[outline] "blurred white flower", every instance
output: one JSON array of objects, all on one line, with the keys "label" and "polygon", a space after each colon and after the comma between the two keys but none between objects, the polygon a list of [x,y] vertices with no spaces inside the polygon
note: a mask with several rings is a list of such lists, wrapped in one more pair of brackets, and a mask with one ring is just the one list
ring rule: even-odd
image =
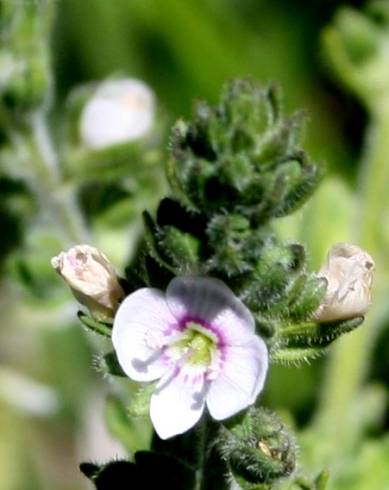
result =
[{"label": "blurred white flower", "polygon": [[340,243],[333,246],[330,250],[325,264],[318,273],[318,276],[326,279],[327,283],[327,290],[323,302],[315,313],[315,319],[321,322],[325,322],[348,319],[365,315],[371,302],[371,290],[375,265],[371,256],[366,252],[357,246],[345,243]]},{"label": "blurred white flower", "polygon": [[178,277],[171,281],[165,293],[157,289],[143,288],[129,295],[122,303],[114,320],[112,340],[120,364],[124,371],[131,379],[141,382],[158,381],[150,403],[150,416],[154,427],[159,436],[164,439],[185,432],[198,422],[206,406],[211,416],[217,420],[225,419],[254,403],[264,384],[268,366],[268,352],[264,341],[255,334],[255,322],[251,313],[224,283],[215,279],[200,277]]},{"label": "blurred white flower", "polygon": [[78,245],[73,247],[66,252],[62,252],[57,256],[51,259],[52,265],[70,287],[78,301],[89,309],[94,317],[104,320],[112,318],[118,306],[119,301],[124,297],[124,292],[118,281],[117,276],[113,267],[104,254],[94,247],[87,245]]},{"label": "blurred white flower", "polygon": [[15,408],[31,416],[50,416],[56,413],[60,407],[60,402],[57,392],[52,388],[20,373],[8,368],[2,367],[0,370],[0,397]]},{"label": "blurred white flower", "polygon": [[97,149],[134,140],[142,137],[151,130],[155,117],[155,108],[154,95],[150,88],[140,80],[129,78],[104,81],[97,89],[82,111],[80,124],[81,140],[88,148]]}]

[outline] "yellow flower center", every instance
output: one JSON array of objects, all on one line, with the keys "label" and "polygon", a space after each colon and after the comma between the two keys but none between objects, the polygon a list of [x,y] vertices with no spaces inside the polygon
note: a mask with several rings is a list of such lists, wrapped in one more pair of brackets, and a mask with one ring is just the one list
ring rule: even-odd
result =
[{"label": "yellow flower center", "polygon": [[179,339],[171,345],[171,348],[179,354],[179,356],[186,356],[186,362],[198,366],[209,366],[215,359],[217,339],[216,335],[197,322],[190,321],[185,324],[186,328],[181,334]]}]

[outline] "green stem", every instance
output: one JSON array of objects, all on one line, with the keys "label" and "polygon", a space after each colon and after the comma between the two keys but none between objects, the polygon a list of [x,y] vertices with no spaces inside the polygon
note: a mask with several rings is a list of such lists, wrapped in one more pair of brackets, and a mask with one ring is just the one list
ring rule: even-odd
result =
[{"label": "green stem", "polygon": [[5,108],[0,105],[0,120],[9,140],[18,156],[19,164],[24,167],[19,173],[23,176],[31,190],[36,197],[40,207],[41,221],[47,219],[51,227],[62,239],[64,246],[88,241],[87,229],[77,204],[74,187],[65,187],[62,176],[59,159],[48,128],[46,111],[40,109],[30,115],[27,121],[27,129],[19,127]]},{"label": "green stem", "polygon": [[[351,335],[341,339],[334,347],[329,359],[323,383],[322,397],[317,418],[315,422],[320,449],[320,464],[326,464],[329,458],[333,459],[355,438],[355,427],[351,428],[350,415],[360,389],[365,379],[385,300],[381,276],[384,277],[384,270],[377,270],[373,305],[367,317],[366,323]],[[387,186],[389,179],[388,151],[389,147],[389,103],[379,105],[374,112],[371,127],[368,135],[366,152],[360,175],[360,203],[353,232],[353,241],[369,252],[378,263],[385,263],[379,258],[383,251],[382,242],[382,226],[385,217],[383,214],[389,201]]]},{"label": "green stem", "polygon": [[33,151],[37,157],[32,159],[36,175],[40,181],[36,187],[39,199],[43,206],[43,211],[48,212],[55,227],[59,229],[64,237],[64,240],[69,244],[84,242],[88,239],[86,228],[75,197],[75,190],[72,188],[66,188],[63,183],[58,156],[52,142],[51,136],[48,130],[46,115],[42,111],[38,111],[31,116],[30,123],[32,134],[32,141]]},{"label": "green stem", "polygon": [[198,451],[199,459],[198,464],[198,468],[196,472],[196,479],[195,490],[205,490],[206,488],[204,485],[204,475],[206,456],[205,451],[206,453],[207,437],[207,417],[203,416],[202,420],[197,429],[199,434]]},{"label": "green stem", "polygon": [[227,490],[231,488],[229,475],[230,471],[226,463],[222,458],[214,442],[220,437],[220,423],[213,420],[206,414],[205,414],[201,423],[200,429],[198,452],[199,450],[198,463],[198,470],[195,490]]}]

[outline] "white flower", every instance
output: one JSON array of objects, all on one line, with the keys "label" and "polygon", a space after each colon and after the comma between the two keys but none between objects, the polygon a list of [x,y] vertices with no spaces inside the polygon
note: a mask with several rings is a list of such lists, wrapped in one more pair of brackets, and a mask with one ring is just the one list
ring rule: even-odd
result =
[{"label": "white flower", "polygon": [[354,318],[358,316],[362,316],[366,313],[371,302],[371,291],[374,268],[374,262],[370,255],[357,246],[345,243],[341,243],[333,246],[329,252],[326,263],[319,271],[318,276],[327,279],[327,290],[323,302],[315,313],[315,318],[321,322],[326,322]]},{"label": "white flower", "polygon": [[151,128],[154,121],[154,95],[148,86],[139,80],[130,78],[105,81],[99,86],[94,94],[86,104],[81,114],[80,129],[82,142],[89,148],[97,149],[134,140],[144,136]]},{"label": "white flower", "polygon": [[95,317],[105,320],[113,317],[118,306],[118,302],[124,297],[124,292],[119,283],[114,269],[104,254],[94,247],[87,245],[78,245],[73,247],[66,252],[61,252],[58,256],[51,258],[51,264],[71,288],[75,296],[79,302],[87,307]]},{"label": "white flower", "polygon": [[165,294],[158,289],[144,288],[133,293],[123,301],[114,320],[112,340],[121,367],[131,379],[141,382],[158,381],[150,402],[150,416],[156,432],[163,439],[185,432],[199,421],[206,405],[213,419],[223,420],[254,403],[264,384],[268,365],[268,353],[264,341],[255,335],[255,322],[250,312],[225,284],[216,279],[196,277],[179,277],[171,281]]}]

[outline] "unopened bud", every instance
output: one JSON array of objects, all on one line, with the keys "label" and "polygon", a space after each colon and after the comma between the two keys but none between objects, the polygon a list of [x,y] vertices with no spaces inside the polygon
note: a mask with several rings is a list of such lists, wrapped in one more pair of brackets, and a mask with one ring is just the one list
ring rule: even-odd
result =
[{"label": "unopened bud", "polygon": [[327,283],[327,290],[324,299],[315,314],[315,318],[320,322],[328,322],[353,318],[365,315],[371,302],[371,289],[375,264],[371,256],[366,252],[357,246],[345,243],[341,243],[333,246],[329,251],[326,263],[318,272],[318,276],[326,279]]},{"label": "unopened bud", "polygon": [[112,319],[120,301],[124,296],[124,292],[118,281],[117,276],[113,267],[104,254],[92,246],[86,245],[78,245],[65,252],[61,252],[58,256],[51,258],[51,264],[62,277],[69,286],[78,301],[89,309],[92,315],[98,319],[103,320],[107,320]]},{"label": "unopened bud", "polygon": [[228,465],[233,477],[239,484],[239,488],[260,488],[251,484],[265,484],[270,485],[277,479],[288,476],[295,470],[296,446],[294,438],[284,424],[280,421],[276,415],[266,410],[258,408],[250,408],[246,413],[230,420],[222,430],[218,444],[218,448],[222,458]]},{"label": "unopened bud", "polygon": [[81,115],[80,128],[82,141],[88,148],[97,149],[127,142],[143,137],[151,128],[154,121],[154,95],[148,86],[139,80],[128,78],[126,79],[111,80],[101,84],[91,98],[86,104]]}]

